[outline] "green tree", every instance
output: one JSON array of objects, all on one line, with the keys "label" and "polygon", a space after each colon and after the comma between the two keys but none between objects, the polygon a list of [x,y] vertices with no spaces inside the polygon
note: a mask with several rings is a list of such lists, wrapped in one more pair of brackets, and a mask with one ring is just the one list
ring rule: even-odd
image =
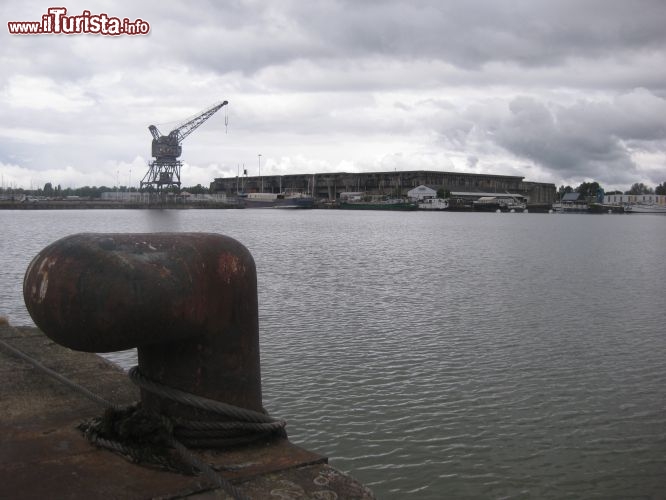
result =
[{"label": "green tree", "polygon": [[93,186],[86,186],[74,189],[69,195],[74,195],[85,198],[101,198],[101,193],[111,191],[113,191],[113,189],[106,186],[99,186],[101,187]]},{"label": "green tree", "polygon": [[188,187],[184,187],[183,190],[188,192],[192,194],[206,194],[208,193],[208,189],[204,187],[200,184],[195,185],[197,186]]},{"label": "green tree", "polygon": [[634,183],[626,194],[632,195],[653,194],[654,194],[654,190],[651,188],[642,183]]},{"label": "green tree", "polygon": [[659,184],[655,190],[655,194],[660,195],[666,195],[666,181],[660,184]]},{"label": "green tree", "polygon": [[575,191],[581,194],[582,197],[586,199],[592,198],[596,198],[598,194],[601,189],[601,187],[598,182],[583,182],[577,187]]},{"label": "green tree", "polygon": [[564,196],[564,194],[570,193],[574,191],[572,187],[568,185],[567,186],[561,185],[558,189],[558,190],[557,194],[560,199]]},{"label": "green tree", "polygon": [[47,182],[44,186],[43,191],[44,195],[48,197],[53,196],[54,192],[54,190],[52,184],[53,183]]},{"label": "green tree", "polygon": [[446,187],[442,186],[437,191],[437,198],[443,199],[447,199],[450,198],[451,194],[449,190]]}]

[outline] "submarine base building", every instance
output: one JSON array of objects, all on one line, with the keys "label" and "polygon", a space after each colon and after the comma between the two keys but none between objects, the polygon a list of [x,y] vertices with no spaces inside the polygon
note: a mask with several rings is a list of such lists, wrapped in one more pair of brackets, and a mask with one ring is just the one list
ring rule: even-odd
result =
[{"label": "submarine base building", "polygon": [[463,193],[470,199],[486,196],[490,193],[504,194],[508,193],[522,195],[527,199],[529,205],[550,205],[556,201],[556,186],[550,183],[527,182],[520,176],[477,174],[453,172],[415,170],[417,171],[405,171],[355,173],[333,173],[230,177],[226,178],[215,178],[210,185],[210,193],[221,193],[232,196],[242,193],[265,192],[265,193],[300,192],[310,194],[318,201],[337,201],[341,193],[354,192],[363,192],[369,195],[397,197],[407,196],[407,192],[420,185],[425,185],[435,189],[443,188],[453,193]]}]

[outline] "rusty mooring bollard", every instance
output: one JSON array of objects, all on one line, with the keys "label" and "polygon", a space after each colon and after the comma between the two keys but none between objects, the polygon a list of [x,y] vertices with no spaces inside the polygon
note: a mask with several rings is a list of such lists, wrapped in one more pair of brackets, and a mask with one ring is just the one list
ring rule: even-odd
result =
[{"label": "rusty mooring bollard", "polygon": [[[149,234],[76,234],[59,240],[42,250],[31,262],[24,279],[24,299],[29,312],[39,328],[54,341],[72,349],[89,352],[108,352],[138,347],[139,368],[142,374],[153,381],[200,396],[262,413],[256,273],[254,261],[248,250],[235,240],[221,235],[200,233],[153,233]],[[142,404],[148,409],[172,416],[201,418],[201,411],[160,397],[142,389]]]}]

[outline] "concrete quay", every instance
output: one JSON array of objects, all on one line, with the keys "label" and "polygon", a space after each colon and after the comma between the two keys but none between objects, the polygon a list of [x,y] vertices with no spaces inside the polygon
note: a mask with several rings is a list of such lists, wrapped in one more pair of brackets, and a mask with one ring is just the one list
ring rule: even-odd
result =
[{"label": "concrete quay", "polygon": [[[56,344],[35,328],[11,326],[2,321],[0,328],[0,432],[3,437],[0,446],[0,498],[131,499],[161,498],[226,499],[232,497],[203,476],[190,476],[132,463],[122,456],[90,444],[77,427],[81,422],[102,415],[104,408],[72,388],[49,376],[39,367],[20,357],[12,349],[18,350],[42,365],[116,405],[129,405],[139,399],[139,390],[131,383],[123,370],[95,354],[74,351]],[[357,481],[328,465],[327,458],[294,445],[285,438],[223,450],[190,450],[248,498],[349,499],[373,499],[373,493]]]}]

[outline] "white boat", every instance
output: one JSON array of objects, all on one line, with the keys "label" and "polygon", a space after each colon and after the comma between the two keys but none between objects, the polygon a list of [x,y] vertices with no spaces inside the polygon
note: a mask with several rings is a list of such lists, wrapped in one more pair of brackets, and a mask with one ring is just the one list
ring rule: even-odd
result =
[{"label": "white boat", "polygon": [[520,212],[527,212],[527,207],[526,203],[522,202],[515,198],[497,197],[482,197],[472,203],[475,211],[509,212],[511,213]]},{"label": "white boat", "polygon": [[649,204],[636,204],[632,205],[624,205],[624,213],[643,213],[662,214],[666,214],[666,205]]},{"label": "white boat", "polygon": [[504,198],[500,200],[501,208],[502,211],[508,211],[512,213],[518,212],[527,213],[528,211],[526,198],[522,197],[519,200],[518,196],[510,194],[508,191],[505,193],[511,197],[508,199]]},{"label": "white boat", "polygon": [[474,211],[495,212],[500,212],[503,206],[498,198],[493,196],[489,196],[485,197],[482,197],[472,202],[472,204]]},{"label": "white boat", "polygon": [[556,213],[589,213],[589,205],[585,202],[577,203],[579,202],[557,202],[552,204],[552,210]]},{"label": "white boat", "polygon": [[419,210],[447,210],[449,207],[449,203],[448,199],[434,198],[428,198],[419,201],[417,205]]},{"label": "white boat", "polygon": [[504,205],[507,210],[511,213],[519,212],[526,213],[528,212],[527,205],[524,203],[517,201],[514,200]]}]

